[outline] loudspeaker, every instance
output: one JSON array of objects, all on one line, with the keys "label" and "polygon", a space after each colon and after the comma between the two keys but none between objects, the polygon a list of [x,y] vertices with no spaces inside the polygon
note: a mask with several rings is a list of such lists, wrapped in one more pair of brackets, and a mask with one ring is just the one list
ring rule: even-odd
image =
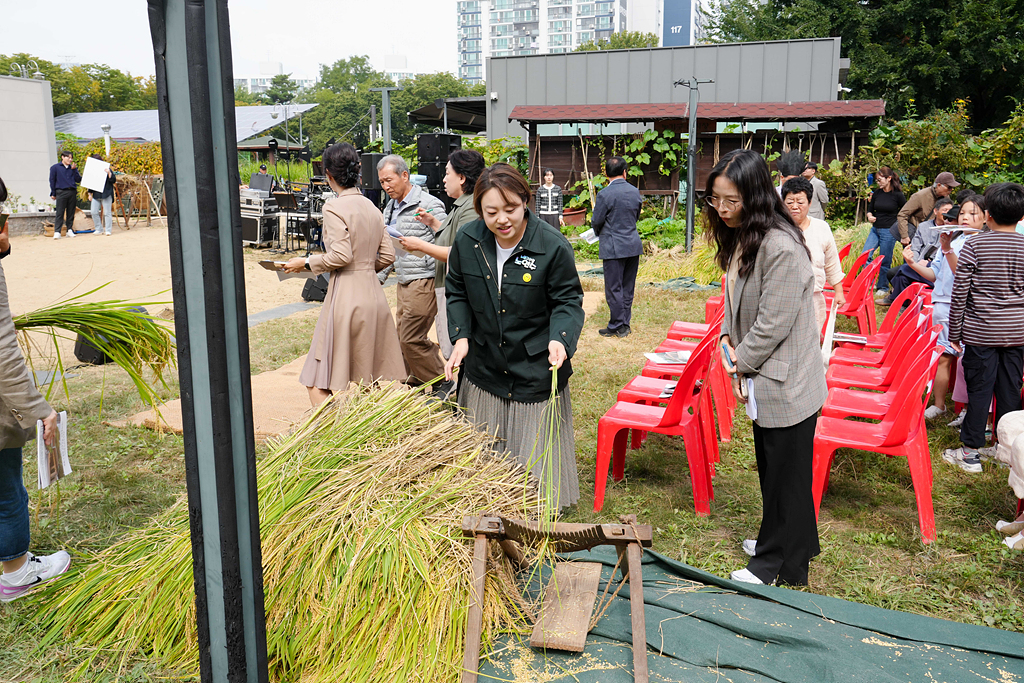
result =
[{"label": "loudspeaker", "polygon": [[313,301],[324,302],[329,282],[328,278],[324,273],[314,278],[307,279],[303,288],[301,296],[306,301]]},{"label": "loudspeaker", "polygon": [[380,153],[365,153],[361,155],[361,185],[362,189],[373,190],[382,190],[378,177],[377,164],[387,155]]},{"label": "loudspeaker", "polygon": [[441,162],[431,162],[421,161],[418,165],[418,173],[422,175],[426,176],[426,189],[433,190],[443,188],[443,182],[447,161]]},{"label": "loudspeaker", "polygon": [[112,362],[112,359],[107,356],[101,351],[88,342],[80,333],[76,340],[74,348],[74,355],[80,362],[93,365],[100,365]]},{"label": "loudspeaker", "polygon": [[[103,352],[95,347],[80,334],[76,338],[74,349],[74,355],[80,362],[95,365],[100,365],[112,362],[112,359]],[[130,311],[144,314],[148,314],[148,310],[143,307],[135,307],[127,309]],[[99,334],[99,338],[104,343],[108,343],[109,339]]]},{"label": "loudspeaker", "polygon": [[417,150],[419,163],[428,162],[440,162],[442,166],[446,164],[451,152],[461,148],[461,135],[437,133],[417,135]]}]

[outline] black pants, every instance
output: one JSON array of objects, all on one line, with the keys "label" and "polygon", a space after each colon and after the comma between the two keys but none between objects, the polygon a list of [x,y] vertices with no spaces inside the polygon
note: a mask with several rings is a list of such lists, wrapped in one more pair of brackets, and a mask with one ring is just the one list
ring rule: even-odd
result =
[{"label": "black pants", "polygon": [[603,260],[603,266],[606,300],[610,310],[610,317],[608,329],[616,330],[623,326],[630,327],[631,321],[631,310],[634,297],[636,276],[638,270],[639,256]]},{"label": "black pants", "polygon": [[993,347],[965,345],[962,361],[968,396],[967,413],[961,425],[960,439],[964,445],[976,449],[985,446],[985,432],[991,400],[994,393],[996,402],[996,426],[1003,415],[1009,412],[1021,410],[1021,391],[1024,372],[1024,347]]},{"label": "black pants", "polygon": [[896,269],[890,270],[889,280],[892,288],[890,295],[890,300],[894,300],[902,291],[912,284],[917,283],[924,283],[930,290],[934,284],[923,277],[909,266],[904,265]]},{"label": "black pants", "polygon": [[820,552],[812,490],[813,441],[817,417],[816,413],[797,424],[781,428],[763,428],[754,423],[753,428],[755,452],[763,504],[763,516],[756,547],[756,554],[749,562],[747,568],[767,585],[778,580],[778,584],[807,585],[809,560]]},{"label": "black pants", "polygon": [[57,190],[56,199],[55,233],[60,233],[62,228],[66,223],[68,230],[72,232],[77,204],[77,191],[72,187],[71,189],[61,189]]}]

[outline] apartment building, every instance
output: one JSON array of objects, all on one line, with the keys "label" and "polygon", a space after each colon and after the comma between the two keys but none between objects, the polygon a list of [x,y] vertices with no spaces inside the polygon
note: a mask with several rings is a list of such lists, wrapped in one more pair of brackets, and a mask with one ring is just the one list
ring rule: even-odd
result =
[{"label": "apartment building", "polygon": [[486,81],[485,67],[487,57],[520,56],[571,52],[584,43],[609,37],[612,33],[625,30],[655,33],[663,46],[692,45],[699,41],[699,13],[697,9],[703,0],[457,0],[459,78],[471,83]]}]

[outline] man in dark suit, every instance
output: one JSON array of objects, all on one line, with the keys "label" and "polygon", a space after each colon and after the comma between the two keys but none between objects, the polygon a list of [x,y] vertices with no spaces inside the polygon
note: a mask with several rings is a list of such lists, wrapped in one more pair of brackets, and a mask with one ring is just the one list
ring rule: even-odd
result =
[{"label": "man in dark suit", "polygon": [[631,310],[634,295],[635,283],[642,246],[637,227],[642,201],[639,191],[625,180],[627,165],[623,157],[615,156],[606,161],[605,170],[610,182],[608,186],[597,195],[592,220],[592,229],[600,237],[599,254],[603,264],[606,300],[610,310],[610,320],[607,327],[599,330],[599,334],[606,337],[624,337],[630,334]]}]

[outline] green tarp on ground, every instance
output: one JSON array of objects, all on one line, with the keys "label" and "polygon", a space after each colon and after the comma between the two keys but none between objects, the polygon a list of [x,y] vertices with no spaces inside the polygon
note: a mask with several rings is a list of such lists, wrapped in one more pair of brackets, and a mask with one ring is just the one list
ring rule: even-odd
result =
[{"label": "green tarp on ground", "polygon": [[[732,582],[646,550],[643,565],[647,649],[651,681],[701,682],[798,683],[854,682],[1024,683],[1024,635],[873,607],[800,591]],[[513,638],[500,641],[481,669],[480,681],[615,683],[633,681],[629,585],[625,585],[588,637],[584,653],[574,654],[535,650]],[[572,560],[603,563],[599,600],[616,562],[614,549],[605,547],[568,556]],[[539,579],[528,585],[529,593],[539,594]],[[622,575],[617,575],[608,594],[613,594]]]}]

